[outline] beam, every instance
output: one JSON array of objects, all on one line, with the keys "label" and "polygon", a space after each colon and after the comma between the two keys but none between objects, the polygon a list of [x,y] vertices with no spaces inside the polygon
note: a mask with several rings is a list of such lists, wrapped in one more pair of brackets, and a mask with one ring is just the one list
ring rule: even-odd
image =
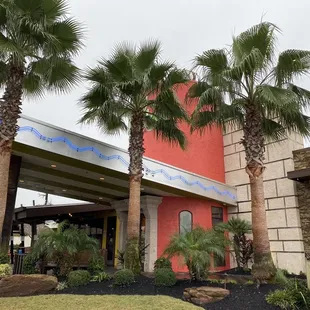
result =
[{"label": "beam", "polygon": [[310,168],[304,168],[306,169],[302,169],[288,172],[287,175],[288,179],[290,179],[296,181],[302,182],[310,180]]}]

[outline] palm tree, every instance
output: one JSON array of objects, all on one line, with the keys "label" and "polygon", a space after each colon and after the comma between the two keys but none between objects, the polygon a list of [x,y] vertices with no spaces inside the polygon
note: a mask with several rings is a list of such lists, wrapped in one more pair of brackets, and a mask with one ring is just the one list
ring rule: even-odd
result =
[{"label": "palm tree", "polygon": [[60,276],[67,276],[70,271],[71,271],[74,264],[79,262],[80,255],[87,251],[92,254],[96,254],[99,250],[99,245],[97,240],[88,236],[86,232],[70,226],[69,221],[64,221],[59,223],[57,229],[47,229],[41,232],[38,239],[33,248],[31,255],[37,259],[40,259],[52,261],[56,264],[56,274]]},{"label": "palm tree", "polygon": [[[60,92],[67,91],[79,81],[78,69],[72,61],[72,56],[78,53],[82,45],[81,38],[83,30],[79,23],[72,18],[68,16],[68,5],[66,0],[40,0],[30,1],[8,0],[0,0],[0,84],[4,89],[4,93],[0,101],[0,221],[0,235],[2,231],[6,207],[9,167],[13,141],[18,129],[17,121],[20,116],[23,95],[27,95],[39,97],[43,95],[45,91],[51,91]],[[6,249],[9,241],[0,237],[0,245]]]},{"label": "palm tree", "polygon": [[250,223],[245,220],[239,218],[233,217],[227,222],[216,225],[214,229],[220,231],[224,232],[226,231],[232,234],[232,244],[235,257],[238,269],[243,268],[248,268],[248,262],[253,254],[252,241],[246,237],[246,233],[247,234],[251,233],[252,227]]},{"label": "palm tree", "polygon": [[[130,159],[129,170],[129,200],[127,240],[138,240],[140,231],[140,202],[141,180],[143,176],[143,168],[142,164],[144,151],[143,134],[146,127],[153,129],[158,137],[169,142],[179,144],[183,149],[185,145],[185,136],[178,126],[179,121],[188,120],[187,113],[182,107],[175,93],[178,83],[188,82],[187,72],[178,69],[172,62],[160,62],[160,43],[151,41],[142,44],[138,47],[126,43],[116,46],[110,58],[100,60],[96,67],[88,69],[85,75],[86,80],[90,82],[90,90],[80,99],[85,113],[79,122],[86,123],[96,123],[100,129],[111,134],[115,134],[121,131],[129,132],[129,155]],[[134,248],[131,252],[138,253]]]},{"label": "palm tree", "polygon": [[270,278],[275,272],[275,267],[271,256],[266,219],[263,184],[265,142],[266,138],[278,139],[288,132],[296,131],[305,136],[309,136],[309,118],[302,113],[304,107],[308,106],[310,102],[310,92],[294,84],[294,80],[310,73],[310,51],[298,50],[287,50],[279,54],[276,60],[275,55],[275,46],[277,34],[279,30],[273,23],[263,22],[233,38],[232,46],[228,49],[214,49],[206,51],[195,58],[195,66],[201,70],[202,78],[189,90],[189,97],[200,97],[192,118],[192,126],[194,130],[201,130],[213,124],[221,126],[236,125],[243,130],[244,136],[241,142],[245,148],[246,160],[246,171],[249,177],[252,201],[252,216],[254,251],[254,265],[252,271],[257,278]]},{"label": "palm tree", "polygon": [[215,230],[206,230],[200,227],[198,227],[190,231],[188,231],[182,234],[176,233],[171,239],[164,253],[170,258],[174,256],[183,257],[185,263],[188,269],[191,280],[201,280],[206,277],[213,255],[216,255],[217,257],[224,258],[225,252],[225,246],[227,245],[227,241],[223,233]]}]

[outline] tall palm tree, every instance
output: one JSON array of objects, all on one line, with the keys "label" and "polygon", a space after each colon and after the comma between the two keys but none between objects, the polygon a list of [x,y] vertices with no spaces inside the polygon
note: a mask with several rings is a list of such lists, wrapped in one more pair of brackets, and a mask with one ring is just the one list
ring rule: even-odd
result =
[{"label": "tall palm tree", "polygon": [[287,50],[279,54],[277,60],[275,56],[276,36],[279,30],[273,23],[263,22],[233,38],[233,43],[229,49],[214,49],[206,51],[195,58],[195,67],[201,69],[201,79],[189,90],[189,97],[200,97],[192,118],[192,125],[194,130],[201,130],[212,124],[216,124],[225,128],[227,123],[239,126],[243,130],[244,136],[241,142],[245,148],[246,170],[250,182],[252,202],[252,216],[254,255],[253,275],[258,278],[269,278],[275,273],[275,269],[270,250],[265,210],[263,182],[265,143],[265,138],[272,138],[276,140],[288,132],[296,131],[305,136],[309,136],[309,117],[303,115],[303,108],[310,105],[310,92],[294,84],[295,79],[310,73],[310,51],[300,50]]},{"label": "tall palm tree", "polygon": [[144,151],[143,134],[146,127],[153,129],[158,137],[170,142],[179,144],[183,149],[185,145],[185,136],[178,126],[179,121],[188,120],[187,115],[175,93],[176,84],[188,82],[188,76],[186,71],[178,69],[172,62],[160,62],[160,44],[154,40],[142,44],[138,47],[125,43],[116,46],[110,58],[100,60],[96,67],[88,69],[85,75],[86,80],[90,82],[90,87],[87,93],[80,99],[85,112],[80,121],[84,123],[95,123],[104,131],[114,135],[122,131],[129,132],[129,155],[130,159],[129,170],[129,180],[130,184],[129,193],[128,228],[127,235],[128,241],[138,239],[140,231],[140,202],[141,180],[143,176],[143,168],[142,163]]},{"label": "tall palm tree", "polygon": [[[51,91],[60,92],[67,91],[78,82],[78,69],[72,61],[72,56],[79,52],[82,45],[81,38],[83,29],[79,23],[68,15],[68,5],[66,0],[0,0],[0,86],[4,88],[4,93],[0,101],[0,223],[0,231],[1,235],[6,207],[9,167],[13,141],[18,129],[17,122],[21,112],[22,96],[27,95],[39,97],[44,95],[45,91]],[[8,247],[7,240],[0,240],[1,246]]]}]

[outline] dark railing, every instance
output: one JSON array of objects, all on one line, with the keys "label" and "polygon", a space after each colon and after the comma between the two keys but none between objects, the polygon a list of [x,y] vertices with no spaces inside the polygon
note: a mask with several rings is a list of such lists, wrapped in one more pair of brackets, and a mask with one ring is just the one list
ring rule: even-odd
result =
[{"label": "dark railing", "polygon": [[16,253],[14,257],[13,274],[22,274],[23,272],[23,267],[24,259],[26,255],[27,254],[22,254]]}]

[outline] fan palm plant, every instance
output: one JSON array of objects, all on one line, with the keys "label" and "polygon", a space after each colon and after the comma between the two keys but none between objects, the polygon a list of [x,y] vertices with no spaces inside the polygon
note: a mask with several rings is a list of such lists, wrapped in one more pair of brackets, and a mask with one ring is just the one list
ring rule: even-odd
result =
[{"label": "fan palm plant", "polygon": [[[23,95],[27,95],[39,97],[43,95],[45,91],[51,91],[60,92],[67,91],[79,81],[78,69],[72,61],[72,56],[78,52],[82,45],[81,38],[83,30],[80,24],[68,15],[68,6],[66,0],[0,0],[0,86],[4,88],[4,93],[0,101],[0,230],[1,246],[8,248],[8,240],[2,234],[6,209],[9,168],[13,140],[17,132],[17,121],[20,115]],[[12,219],[9,219],[6,225],[11,225]]]},{"label": "fan palm plant", "polygon": [[99,245],[97,240],[88,236],[86,232],[70,226],[69,222],[64,221],[58,224],[57,229],[47,229],[41,232],[38,239],[33,248],[32,255],[38,259],[48,260],[54,262],[56,265],[56,274],[59,276],[67,276],[75,263],[79,264],[79,256],[86,251],[92,254],[96,254],[99,250]]},{"label": "fan palm plant", "polygon": [[275,57],[275,46],[278,29],[273,23],[263,22],[233,38],[231,49],[214,49],[206,51],[195,58],[195,67],[201,69],[201,79],[189,90],[189,98],[199,97],[199,101],[192,116],[192,124],[193,130],[201,130],[213,124],[221,126],[225,129],[227,125],[237,126],[243,130],[244,136],[240,142],[245,148],[246,170],[249,177],[252,201],[252,218],[254,250],[254,263],[252,271],[257,278],[268,278],[275,274],[275,268],[271,255],[269,243],[264,200],[263,175],[264,170],[265,138],[271,138],[276,141],[288,132],[297,132],[305,136],[309,136],[309,117],[303,115],[303,108],[308,107],[310,102],[310,92],[298,86],[293,82],[297,79],[310,73],[310,51],[300,50],[287,50],[279,54],[278,58]]},{"label": "fan palm plant", "polygon": [[226,231],[232,234],[232,244],[235,257],[238,269],[243,268],[248,268],[248,261],[250,260],[253,253],[252,250],[253,250],[252,245],[252,240],[248,239],[245,235],[251,233],[252,227],[250,223],[246,221],[239,218],[233,217],[229,221],[225,223],[221,223],[215,226],[215,230],[224,232]]},{"label": "fan palm plant", "polygon": [[[116,134],[122,131],[129,132],[129,155],[130,159],[129,170],[129,203],[127,236],[128,240],[134,240],[134,248],[129,252],[137,254],[138,241],[140,230],[140,204],[141,182],[143,175],[143,162],[144,147],[143,138],[145,127],[154,130],[157,136],[162,139],[179,145],[184,149],[186,140],[184,134],[178,127],[180,121],[187,121],[188,117],[175,93],[178,83],[188,82],[188,75],[186,71],[178,69],[173,63],[160,61],[160,44],[154,40],[143,44],[138,47],[127,44],[118,45],[109,59],[103,59],[99,61],[97,66],[86,70],[85,79],[90,82],[90,89],[81,99],[81,103],[84,110],[84,114],[80,121],[84,123],[96,123],[105,133]],[[138,260],[138,257],[130,259]]]},{"label": "fan palm plant", "polygon": [[227,240],[222,232],[220,232],[213,230],[206,230],[200,227],[198,227],[190,231],[188,231],[182,234],[175,234],[171,239],[164,253],[169,258],[176,256],[182,257],[188,269],[191,280],[202,280],[206,276],[211,263],[212,256],[215,255],[220,258],[224,258],[225,252],[225,247],[227,244]]}]

